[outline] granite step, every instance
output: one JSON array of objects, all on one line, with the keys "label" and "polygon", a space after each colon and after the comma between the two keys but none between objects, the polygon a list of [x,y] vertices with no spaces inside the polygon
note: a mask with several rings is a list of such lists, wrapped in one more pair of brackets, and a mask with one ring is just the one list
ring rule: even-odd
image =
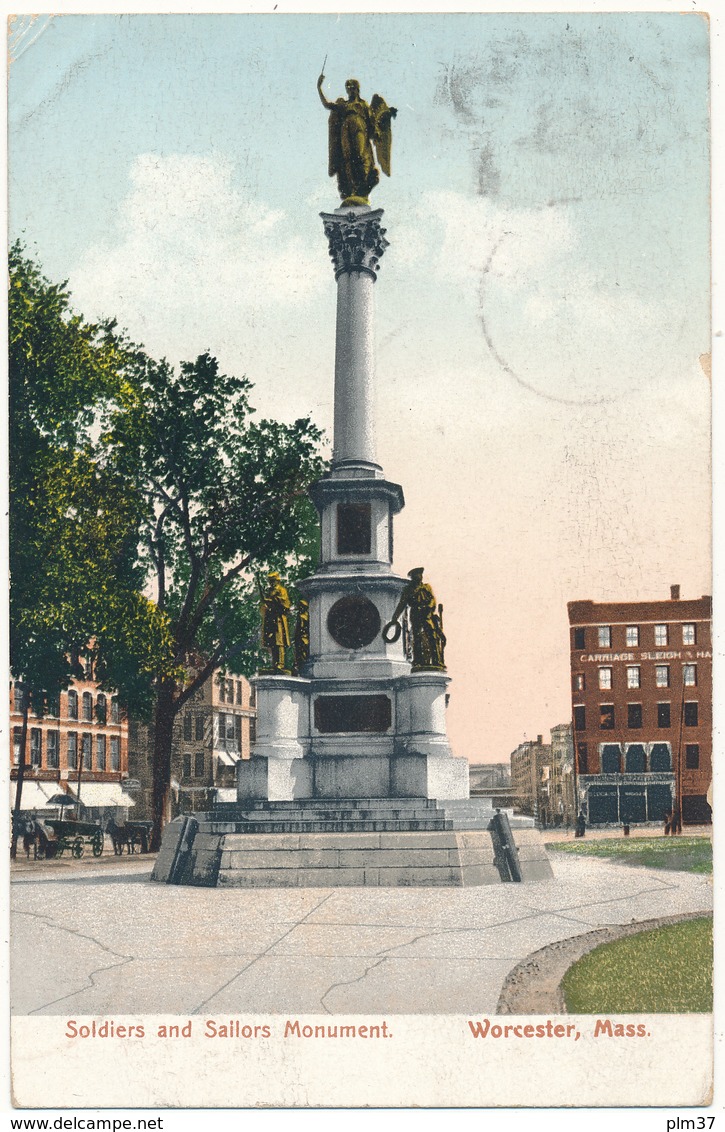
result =
[{"label": "granite step", "polygon": [[336,833],[355,832],[413,832],[446,831],[453,829],[453,823],[442,818],[428,819],[367,819],[351,820],[330,818],[326,820],[307,820],[272,817],[266,820],[236,820],[232,822],[211,815],[210,825],[211,831],[228,832],[232,826],[234,833],[319,833],[332,832]]}]

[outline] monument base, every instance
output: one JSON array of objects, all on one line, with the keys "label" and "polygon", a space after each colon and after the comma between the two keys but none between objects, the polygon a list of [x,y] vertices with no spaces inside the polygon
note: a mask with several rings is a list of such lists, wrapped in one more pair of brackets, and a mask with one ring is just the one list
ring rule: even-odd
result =
[{"label": "monument base", "polygon": [[[511,882],[511,872],[501,854],[499,842],[489,829],[453,830],[449,819],[430,800],[420,799],[406,806],[388,798],[385,805],[371,800],[369,810],[354,800],[333,808],[317,801],[303,807],[293,803],[272,805],[261,802],[243,818],[232,806],[176,819],[166,826],[152,881],[207,887],[467,887]],[[518,880],[529,883],[554,879],[539,830],[518,829],[512,834],[517,853]]]}]

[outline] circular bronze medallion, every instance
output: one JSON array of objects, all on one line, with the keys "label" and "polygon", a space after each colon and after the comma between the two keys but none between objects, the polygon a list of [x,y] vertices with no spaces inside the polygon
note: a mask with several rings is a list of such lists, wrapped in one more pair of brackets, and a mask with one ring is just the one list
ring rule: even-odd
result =
[{"label": "circular bronze medallion", "polygon": [[359,649],[371,643],[380,631],[381,621],[377,607],[367,598],[360,595],[351,595],[340,599],[333,606],[328,615],[327,624],[329,633],[338,644],[347,649]]}]

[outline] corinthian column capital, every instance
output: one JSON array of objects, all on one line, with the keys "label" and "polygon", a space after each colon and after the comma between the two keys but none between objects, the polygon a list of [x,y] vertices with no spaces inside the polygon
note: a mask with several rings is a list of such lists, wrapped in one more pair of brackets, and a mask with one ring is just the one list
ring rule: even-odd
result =
[{"label": "corinthian column capital", "polygon": [[339,209],[333,214],[321,213],[325,234],[328,238],[329,252],[334,267],[336,280],[345,273],[359,272],[368,273],[375,281],[385,247],[390,246],[385,238],[386,230],[380,225],[384,210],[355,209]]}]

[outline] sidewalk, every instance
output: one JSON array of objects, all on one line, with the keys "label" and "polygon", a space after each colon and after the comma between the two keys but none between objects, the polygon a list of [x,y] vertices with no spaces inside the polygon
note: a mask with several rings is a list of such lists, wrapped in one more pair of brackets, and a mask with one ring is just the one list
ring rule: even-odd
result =
[{"label": "sidewalk", "polygon": [[64,862],[35,862],[13,869],[11,892],[12,1009],[15,1013],[65,1016],[154,1013],[213,1016],[230,1013],[494,1013],[505,975],[528,955],[546,945],[603,926],[698,911],[705,913],[712,907],[712,879],[708,876],[625,866],[599,860],[551,854],[556,879],[540,884],[491,886],[463,889],[360,889],[220,890],[150,884],[151,856],[73,862],[68,871],[51,867]]}]

